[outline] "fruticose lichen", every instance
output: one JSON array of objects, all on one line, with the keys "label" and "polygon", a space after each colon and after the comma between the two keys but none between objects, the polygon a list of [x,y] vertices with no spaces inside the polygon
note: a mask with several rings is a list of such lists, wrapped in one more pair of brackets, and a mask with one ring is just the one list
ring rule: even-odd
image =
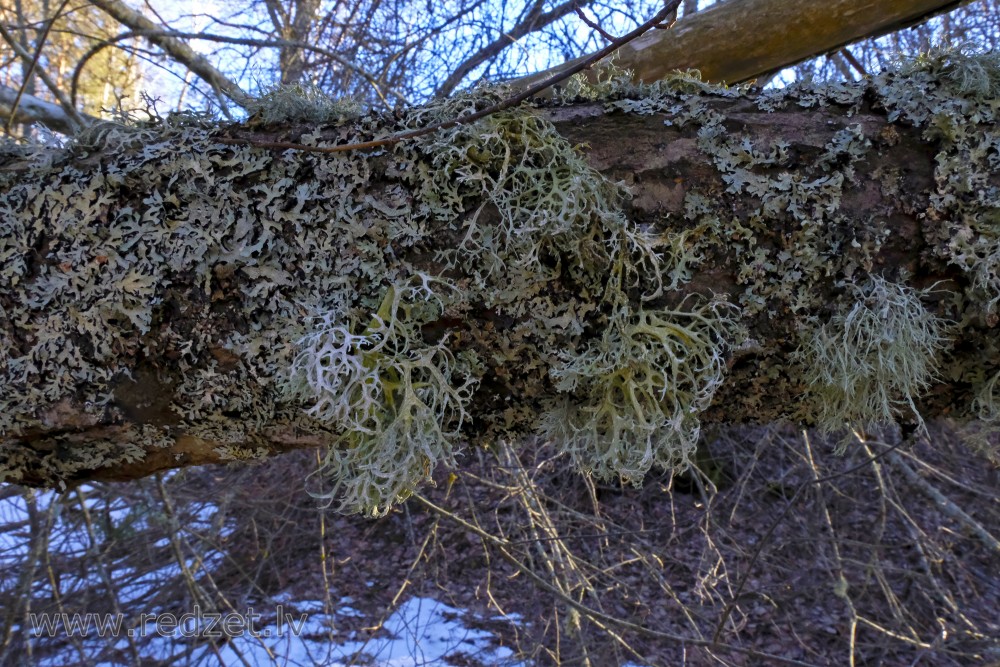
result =
[{"label": "fruticose lichen", "polygon": [[623,477],[638,485],[653,465],[672,470],[689,463],[697,443],[700,429],[698,414],[708,406],[725,373],[724,342],[735,337],[734,327],[737,310],[730,304],[714,300],[692,311],[645,310],[615,318],[599,340],[580,354],[566,355],[551,371],[558,390],[572,395],[558,399],[542,420],[542,433],[570,454],[578,466],[604,478]]},{"label": "fruticose lichen", "polygon": [[838,430],[850,425],[866,428],[876,424],[894,423],[901,416],[923,423],[915,401],[934,379],[940,351],[946,348],[948,323],[926,309],[920,300],[926,293],[873,276],[866,286],[847,285],[854,298],[824,324],[815,323],[804,332],[805,340],[798,354],[807,363],[809,387],[816,400],[819,426],[827,430]]},{"label": "fruticose lichen", "polygon": [[340,313],[328,313],[318,317],[309,334],[298,342],[299,351],[290,368],[287,395],[312,404],[307,413],[318,420],[338,425],[342,432],[329,449],[323,467],[336,483],[323,497],[340,500],[343,509],[377,515],[386,512],[391,503],[405,499],[439,462],[454,465],[463,422],[468,420],[467,407],[476,383],[474,367],[453,355],[443,340],[430,343],[423,342],[420,326],[433,321],[444,311],[444,303],[434,289],[455,290],[425,275],[410,284],[389,287],[383,304],[363,332],[354,334]]},{"label": "fruticose lichen", "polygon": [[281,86],[266,90],[252,101],[246,108],[250,124],[269,126],[281,123],[337,124],[355,119],[362,115],[361,105],[354,100],[348,99],[331,98],[317,87],[304,83]]}]

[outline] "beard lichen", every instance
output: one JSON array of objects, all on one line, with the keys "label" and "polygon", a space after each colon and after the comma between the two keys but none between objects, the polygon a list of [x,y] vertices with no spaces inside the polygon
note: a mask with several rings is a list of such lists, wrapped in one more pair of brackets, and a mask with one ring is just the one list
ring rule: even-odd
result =
[{"label": "beard lichen", "polygon": [[700,435],[699,413],[709,405],[725,374],[725,347],[735,335],[738,312],[731,304],[714,300],[689,311],[653,310],[641,309],[634,313],[618,312],[598,342],[576,355],[563,354],[561,362],[550,370],[561,395],[542,418],[542,433],[562,451],[569,452],[577,466],[603,478],[621,477],[638,485],[653,465],[666,469],[680,469],[689,465]]},{"label": "beard lichen", "polygon": [[423,274],[406,284],[389,286],[381,307],[364,330],[355,334],[340,313],[327,313],[314,318],[310,332],[296,343],[299,351],[290,368],[285,395],[312,405],[306,411],[312,418],[335,426],[342,431],[329,448],[320,472],[334,481],[331,490],[318,495],[332,502],[335,498],[343,510],[381,516],[392,504],[408,497],[419,483],[428,479],[438,463],[454,465],[463,423],[469,419],[467,407],[476,384],[474,360],[456,359],[443,340],[425,343],[420,328],[444,312],[445,300],[455,288]]},{"label": "beard lichen", "polygon": [[917,290],[873,276],[866,285],[848,284],[847,288],[853,297],[825,323],[814,322],[803,333],[804,340],[796,354],[808,368],[806,378],[816,406],[818,426],[827,431],[837,431],[849,426],[868,428],[874,425],[895,423],[900,417],[924,425],[915,401],[930,385],[935,376],[939,353],[947,347],[949,324],[926,309],[920,301],[931,290]]}]

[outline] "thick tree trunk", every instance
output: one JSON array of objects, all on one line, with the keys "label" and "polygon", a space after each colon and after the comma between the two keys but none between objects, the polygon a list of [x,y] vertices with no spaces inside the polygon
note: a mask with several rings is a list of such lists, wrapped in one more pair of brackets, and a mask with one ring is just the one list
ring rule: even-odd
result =
[{"label": "thick tree trunk", "polygon": [[[314,145],[361,141],[459,115],[491,100],[464,96],[394,118],[332,119],[329,126],[215,127],[198,119],[176,118],[151,128],[101,127],[67,149],[5,154],[0,163],[0,474],[15,482],[51,486],[82,480],[138,478],[166,468],[270,456],[293,448],[362,447],[373,438],[401,447],[430,438],[454,443],[542,431],[552,439],[615,439],[638,446],[711,422],[875,420],[883,416],[903,421],[992,410],[1000,353],[996,332],[1000,261],[996,107],[989,90],[960,89],[962,63],[942,60],[860,84],[746,95],[678,77],[638,91],[619,83],[571,102],[517,110],[372,152],[322,153],[254,147],[253,142],[282,140]],[[886,323],[875,332],[865,312]]]},{"label": "thick tree trunk", "polygon": [[[963,4],[962,0],[800,0],[794,3],[783,0],[741,0],[718,3],[705,10],[685,17],[668,30],[655,30],[623,47],[615,56],[615,63],[621,68],[631,70],[636,81],[656,81],[675,70],[698,69],[706,81],[735,83],[746,81],[814,57],[835,51],[855,41],[901,30]],[[517,82],[528,85],[574,64],[575,60],[544,72],[522,79]]]}]

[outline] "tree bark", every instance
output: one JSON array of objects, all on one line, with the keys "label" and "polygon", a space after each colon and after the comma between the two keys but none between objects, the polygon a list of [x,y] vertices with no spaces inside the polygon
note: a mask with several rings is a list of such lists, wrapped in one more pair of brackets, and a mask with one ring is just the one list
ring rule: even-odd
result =
[{"label": "tree bark", "polygon": [[[855,41],[904,29],[961,5],[963,1],[949,0],[809,0],[790,3],[784,0],[741,0],[737,2],[722,2],[680,20],[671,29],[654,31],[626,45],[616,53],[615,62],[619,67],[633,71],[635,81],[657,81],[675,70],[698,69],[706,81],[738,83],[796,64],[806,59],[835,51]],[[577,62],[573,60],[550,70],[517,80],[525,87]]]},{"label": "tree bark", "polygon": [[[938,372],[911,402],[923,418],[967,415],[990,399],[981,392],[1000,367],[996,309],[999,264],[994,133],[996,110],[928,65],[905,74],[889,73],[869,83],[748,95],[683,78],[639,90],[614,85],[601,99],[549,102],[376,151],[329,154],[253,147],[255,142],[352,143],[455,115],[491,101],[465,96],[399,117],[368,117],[312,129],[291,120],[276,127],[219,126],[182,116],[157,127],[102,126],[67,148],[0,156],[0,402],[0,474],[25,485],[56,486],[88,480],[138,478],[169,468],[254,458],[344,442],[345,421],[324,419],[316,401],[288,389],[283,378],[324,316],[327,351],[337,335],[370,336],[350,349],[367,369],[391,353],[376,346],[397,326],[410,338],[392,348],[402,364],[385,376],[400,385],[399,369],[424,363],[418,393],[437,381],[448,400],[462,400],[464,418],[440,426],[474,442],[532,433],[555,400],[581,405],[595,396],[561,383],[575,362],[619,344],[606,331],[656,312],[679,323],[715,296],[739,308],[731,322],[704,335],[724,362],[724,381],[704,409],[684,408],[701,422],[815,421],[823,406],[804,340],[859,305],[877,300],[869,286],[882,279],[916,291],[918,315],[950,322],[931,364]],[[888,404],[901,422],[918,420],[902,395]],[[316,361],[323,382],[337,383],[337,372]],[[575,145],[588,164],[577,164],[568,145]]]}]

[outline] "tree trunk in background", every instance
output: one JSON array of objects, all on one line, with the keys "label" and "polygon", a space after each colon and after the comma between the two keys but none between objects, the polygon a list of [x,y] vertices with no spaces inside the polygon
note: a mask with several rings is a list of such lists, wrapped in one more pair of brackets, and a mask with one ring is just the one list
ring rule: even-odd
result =
[{"label": "tree trunk in background", "polygon": [[[805,0],[794,2],[783,0],[739,0],[719,3],[699,12],[685,16],[669,30],[655,30],[621,48],[615,57],[615,62],[620,68],[632,70],[636,81],[657,81],[675,70],[698,69],[706,81],[735,83],[745,81],[790,66],[812,57],[835,51],[851,42],[900,30],[963,4],[955,0]],[[582,58],[517,81],[525,87],[575,63]]]},{"label": "tree trunk in background", "polygon": [[[407,359],[433,359],[435,378],[453,381],[461,366],[475,383],[452,396],[467,400],[462,435],[476,441],[531,433],[554,397],[583,402],[582,394],[556,381],[570,364],[603,347],[602,337],[619,314],[689,312],[715,295],[739,307],[735,328],[713,330],[710,337],[724,359],[725,380],[699,418],[703,422],[814,421],[822,407],[808,391],[810,360],[795,352],[812,331],[863,302],[874,276],[916,288],[927,316],[950,320],[933,385],[914,399],[922,417],[969,415],[978,392],[1000,367],[995,296],[1000,260],[996,226],[995,109],[933,72],[919,68],[906,76],[889,73],[874,82],[748,97],[681,78],[640,94],[619,89],[598,100],[506,112],[471,125],[371,152],[325,154],[219,143],[281,140],[321,144],[353,142],[459,114],[476,99],[462,97],[399,119],[354,119],[317,129],[291,121],[277,128],[217,127],[181,119],[163,128],[112,129],[86,136],[74,148],[0,157],[0,374],[4,435],[0,468],[11,481],[50,487],[82,480],[138,478],[168,468],[266,456],[331,443],[339,424],[304,415],[313,402],[287,392],[279,380],[315,324],[308,316],[335,313],[345,331],[362,337],[380,318],[412,336],[396,351]],[[631,197],[615,203],[615,181],[623,182]],[[655,237],[659,270],[642,245]],[[606,211],[620,206],[625,216],[620,230]],[[590,167],[575,162],[565,142],[576,145]],[[363,355],[370,340],[345,349]]]}]

